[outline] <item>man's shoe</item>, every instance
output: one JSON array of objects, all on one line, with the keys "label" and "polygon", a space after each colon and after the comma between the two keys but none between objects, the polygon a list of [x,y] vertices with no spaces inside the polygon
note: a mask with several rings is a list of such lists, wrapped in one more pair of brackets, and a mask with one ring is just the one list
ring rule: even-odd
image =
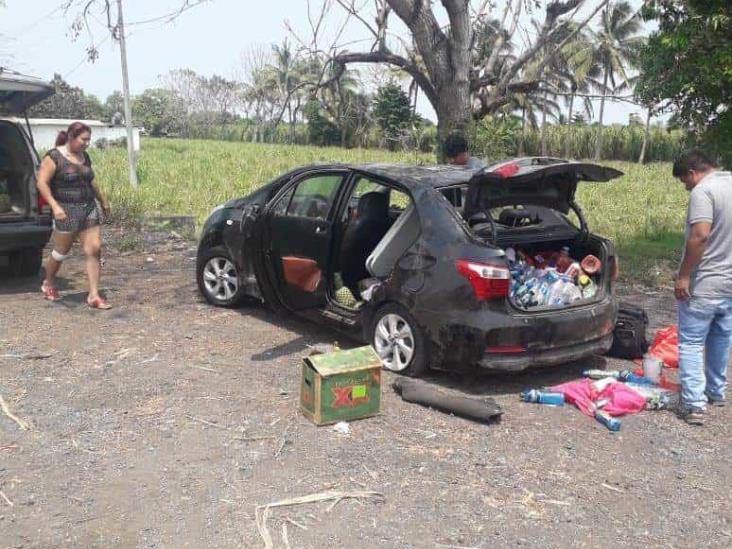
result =
[{"label": "man's shoe", "polygon": [[718,407],[722,407],[726,406],[726,401],[724,398],[720,399],[715,399],[711,397],[707,396],[708,404],[711,406]]},{"label": "man's shoe", "polygon": [[705,410],[698,408],[687,408],[681,411],[680,416],[687,424],[692,425],[700,426],[704,425],[705,415]]}]

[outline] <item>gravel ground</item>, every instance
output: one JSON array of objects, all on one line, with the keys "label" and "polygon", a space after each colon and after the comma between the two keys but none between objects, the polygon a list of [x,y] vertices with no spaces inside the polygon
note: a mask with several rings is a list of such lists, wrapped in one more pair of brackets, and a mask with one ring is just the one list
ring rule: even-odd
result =
[{"label": "gravel ground", "polygon": [[[41,300],[36,281],[13,281],[0,271],[0,393],[14,414],[31,427],[25,431],[0,412],[0,547],[82,547],[264,547],[256,522],[258,505],[330,491],[361,493],[361,497],[271,509],[264,518],[275,547],[386,547],[390,548],[526,546],[625,547],[732,547],[731,407],[711,410],[705,428],[688,427],[670,411],[646,412],[624,419],[621,433],[613,434],[572,408],[550,408],[518,402],[519,389],[574,379],[586,367],[603,366],[604,358],[515,375],[490,375],[480,372],[431,375],[433,381],[451,390],[493,396],[505,411],[502,422],[485,426],[404,402],[391,391],[392,374],[384,374],[382,414],[350,424],[350,435],[312,425],[298,413],[300,359],[312,346],[357,345],[332,332],[255,306],[234,310],[214,309],[201,300],[194,285],[195,245],[163,233],[134,236],[139,248],[123,253],[114,246],[131,236],[111,229],[102,282],[115,309],[103,313],[85,307],[83,262],[77,251],[63,268],[62,303],[52,304]],[[674,302],[669,288],[653,292],[623,287],[620,295],[646,306],[654,329],[674,321]],[[609,368],[628,367],[628,363],[608,361]]]}]

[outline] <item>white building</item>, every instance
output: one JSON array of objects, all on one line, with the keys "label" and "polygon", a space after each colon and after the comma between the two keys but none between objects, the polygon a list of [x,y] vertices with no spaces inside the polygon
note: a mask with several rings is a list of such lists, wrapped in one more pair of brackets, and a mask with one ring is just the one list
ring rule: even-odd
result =
[{"label": "white building", "polygon": [[[68,128],[76,120],[66,119],[50,119],[30,118],[29,123],[33,136],[36,149],[40,151],[49,149],[54,147],[56,138],[59,132]],[[111,125],[95,120],[79,120],[90,127],[92,131],[92,147],[99,139],[105,139],[109,141],[113,141],[122,138],[126,138],[126,127],[121,125]],[[139,153],[140,147],[140,128],[133,128],[133,146],[135,151]]]}]

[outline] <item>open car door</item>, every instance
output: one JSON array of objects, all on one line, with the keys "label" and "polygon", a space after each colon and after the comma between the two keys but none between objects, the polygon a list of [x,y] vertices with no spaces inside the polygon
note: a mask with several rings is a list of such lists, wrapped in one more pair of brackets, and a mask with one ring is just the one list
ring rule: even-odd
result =
[{"label": "open car door", "polygon": [[54,94],[54,88],[49,84],[41,80],[31,77],[22,75],[4,70],[0,67],[0,115],[7,116],[23,115],[27,109]]},{"label": "open car door", "polygon": [[264,262],[273,288],[286,308],[296,310],[325,307],[327,302],[327,272],[332,247],[334,206],[342,185],[349,173],[342,169],[307,172],[286,185],[273,200],[264,213],[261,249],[264,254]]}]

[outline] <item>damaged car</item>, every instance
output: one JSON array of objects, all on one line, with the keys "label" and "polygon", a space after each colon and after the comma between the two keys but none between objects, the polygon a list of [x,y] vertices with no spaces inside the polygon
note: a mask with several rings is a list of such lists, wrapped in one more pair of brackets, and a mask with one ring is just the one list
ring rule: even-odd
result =
[{"label": "damaged car", "polygon": [[36,174],[40,161],[34,146],[29,125],[19,117],[24,117],[27,109],[54,94],[54,88],[46,82],[5,70],[0,67],[0,254],[8,257],[11,274],[19,276],[32,276],[38,273],[41,266],[43,249],[50,237],[52,228],[52,218],[50,209],[36,189]]},{"label": "damaged car", "polygon": [[[619,265],[612,242],[591,233],[575,195],[579,182],[606,182],[623,174],[617,170],[592,164],[540,157],[526,157],[502,162],[476,172],[456,166],[341,165],[307,166],[285,174],[250,195],[215,207],[203,228],[197,256],[197,283],[204,298],[214,305],[233,307],[248,299],[260,300],[279,311],[292,312],[358,337],[374,347],[387,369],[415,377],[432,367],[446,369],[477,365],[492,369],[521,370],[531,366],[556,365],[609,350],[617,312],[614,290]],[[533,303],[520,299],[529,274],[542,280],[556,279],[559,288],[571,269],[581,270],[580,263],[592,266],[592,275],[583,274],[595,290],[563,299],[549,296]]]}]

